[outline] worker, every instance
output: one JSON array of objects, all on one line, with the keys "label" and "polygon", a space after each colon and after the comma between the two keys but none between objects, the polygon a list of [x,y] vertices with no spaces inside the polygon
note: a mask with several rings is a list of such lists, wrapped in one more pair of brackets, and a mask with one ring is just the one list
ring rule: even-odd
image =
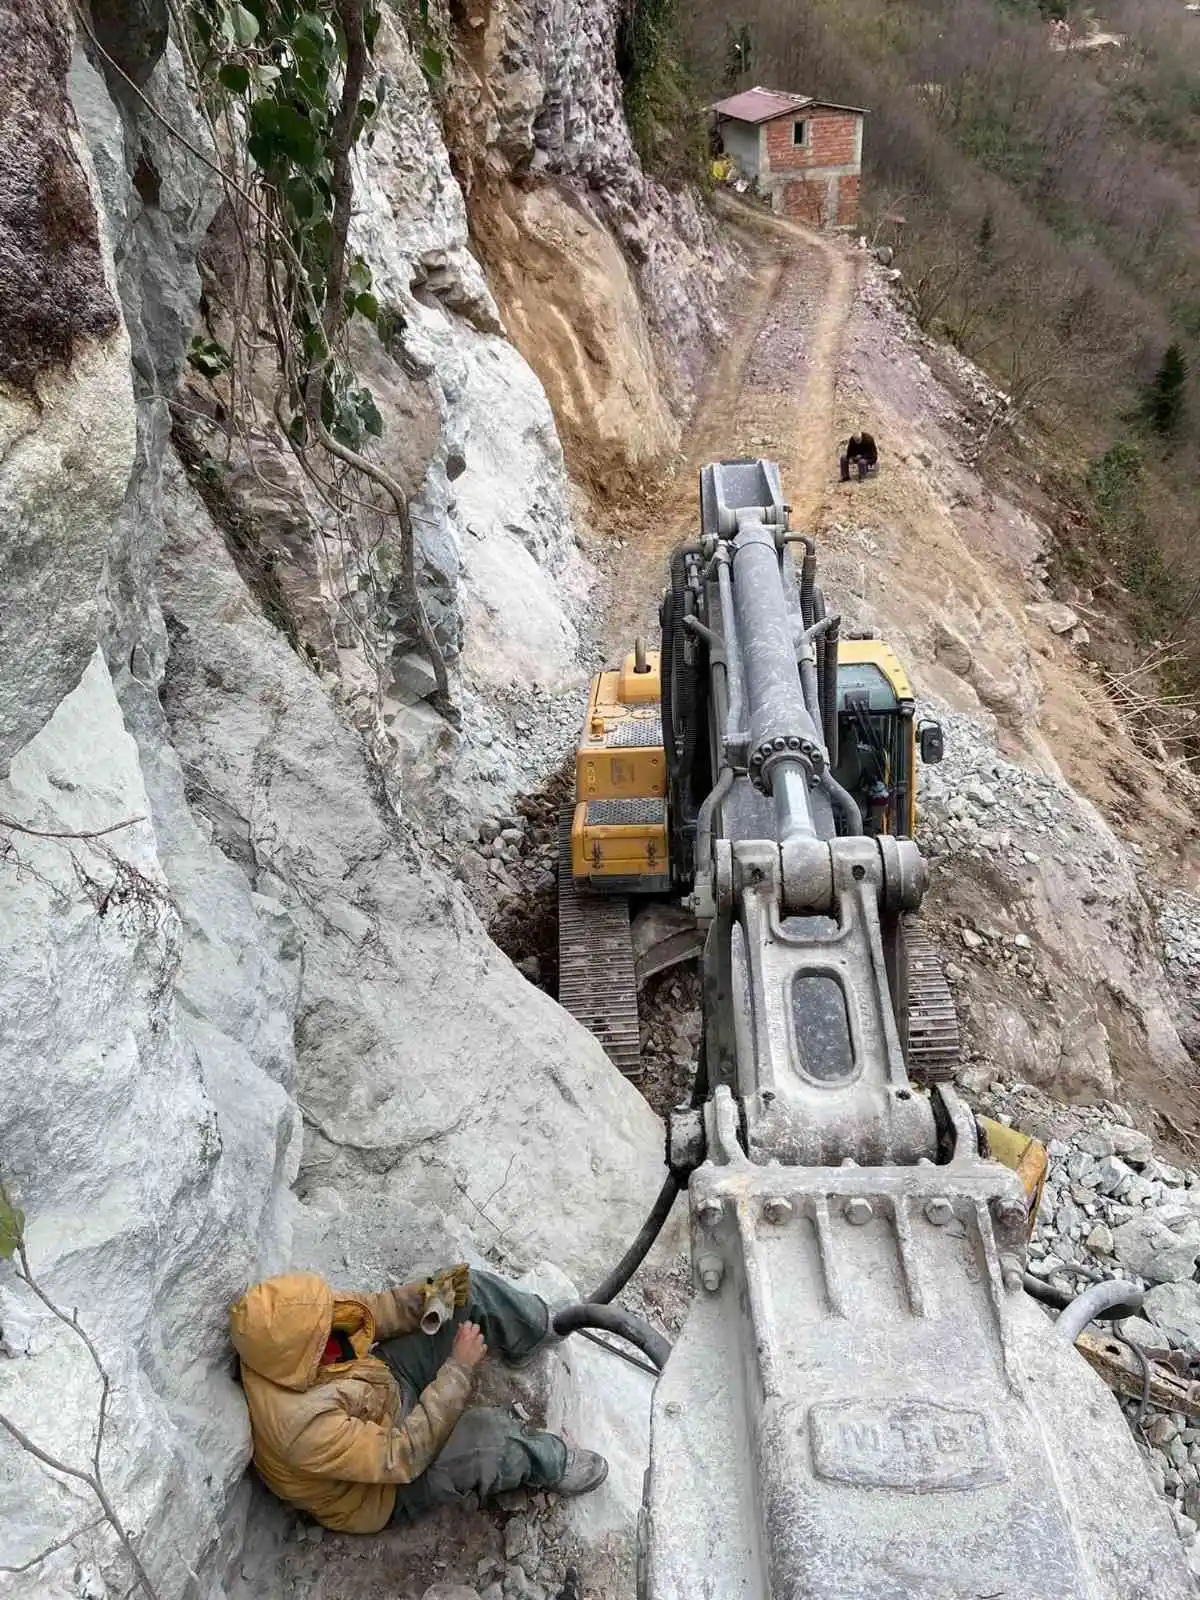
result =
[{"label": "worker", "polygon": [[593,1451],[570,1449],[560,1437],[525,1427],[507,1411],[489,1407],[466,1409],[475,1372],[491,1347],[509,1365],[523,1365],[554,1336],[546,1302],[489,1273],[461,1265],[384,1293],[337,1294],[317,1275],[301,1273],[272,1278],[250,1288],[230,1309],[230,1327],[250,1416],[255,1466],[271,1491],[331,1530],[375,1534],[390,1523],[407,1524],[438,1504],[462,1501],[472,1491],[482,1499],[524,1485],[569,1496],[596,1489],[607,1474],[607,1462]]},{"label": "worker", "polygon": [[852,434],[845,449],[840,458],[841,481],[846,482],[850,481],[852,467],[856,467],[859,481],[876,472],[878,464],[878,451],[873,436],[866,432]]}]

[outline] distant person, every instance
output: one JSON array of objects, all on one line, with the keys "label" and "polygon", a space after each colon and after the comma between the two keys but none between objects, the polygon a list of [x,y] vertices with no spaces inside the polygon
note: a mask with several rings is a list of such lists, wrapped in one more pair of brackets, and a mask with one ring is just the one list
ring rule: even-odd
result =
[{"label": "distant person", "polygon": [[873,436],[866,432],[852,434],[844,452],[840,458],[840,471],[841,481],[850,482],[852,469],[856,469],[859,481],[876,472],[878,464],[878,450]]},{"label": "distant person", "polygon": [[255,1466],[268,1487],[279,1497],[336,1532],[374,1534],[389,1524],[408,1524],[438,1504],[459,1504],[472,1491],[482,1499],[523,1486],[569,1496],[598,1488],[608,1470],[603,1456],[569,1447],[557,1435],[528,1428],[507,1411],[484,1406],[467,1409],[475,1371],[491,1347],[510,1365],[522,1365],[554,1337],[547,1304],[490,1273],[459,1266],[422,1281],[380,1293],[335,1293],[319,1276],[297,1272],[254,1285],[230,1310],[230,1327],[251,1422]]}]

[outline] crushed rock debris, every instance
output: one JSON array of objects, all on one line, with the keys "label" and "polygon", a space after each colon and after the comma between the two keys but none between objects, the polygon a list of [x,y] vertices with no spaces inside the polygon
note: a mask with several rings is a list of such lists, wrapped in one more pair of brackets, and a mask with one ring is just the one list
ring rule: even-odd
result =
[{"label": "crushed rock debris", "polygon": [[[1045,1140],[1050,1164],[1036,1227],[1029,1249],[1029,1271],[1059,1289],[1075,1295],[1085,1285],[1080,1277],[1120,1278],[1147,1292],[1140,1316],[1117,1320],[1116,1333],[1187,1373],[1200,1375],[1200,1171],[1175,1164],[1157,1153],[1151,1136],[1136,1127],[1129,1109],[1110,1101],[1091,1107],[1065,1107],[1030,1084],[994,1085],[971,1099],[979,1111]],[[1167,1499],[1194,1572],[1200,1575],[1200,1420],[1150,1407],[1138,1428],[1139,1400],[1119,1400],[1154,1483]]]}]

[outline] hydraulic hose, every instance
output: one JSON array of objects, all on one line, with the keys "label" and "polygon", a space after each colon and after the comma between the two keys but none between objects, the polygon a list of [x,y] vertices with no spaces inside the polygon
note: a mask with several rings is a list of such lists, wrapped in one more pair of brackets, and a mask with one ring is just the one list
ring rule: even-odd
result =
[{"label": "hydraulic hose", "polygon": [[716,783],[702,804],[697,817],[695,864],[697,871],[706,870],[710,857],[713,819],[717,806],[721,804],[732,788],[735,777],[734,768],[725,765],[721,770]]},{"label": "hydraulic hose", "polygon": [[660,699],[664,747],[669,775],[674,778],[678,770],[679,763],[674,714],[673,688],[675,679],[674,666],[676,643],[676,633],[681,621],[683,608],[682,583],[683,564],[682,551],[672,554],[669,570],[669,587],[663,603],[662,616]]},{"label": "hydraulic hose", "polygon": [[[669,1216],[675,1198],[682,1188],[686,1174],[670,1168],[652,1207],[636,1238],[616,1266],[587,1298],[586,1304],[608,1304],[625,1286],[642,1263]],[[693,1109],[703,1104],[708,1092],[707,1055],[703,1034],[699,1046],[697,1065],[691,1088],[690,1103]]]},{"label": "hydraulic hose", "polygon": [[1054,1309],[1061,1311],[1071,1304],[1074,1296],[1067,1291],[1060,1290],[1031,1273],[1025,1272],[1022,1280],[1024,1289],[1033,1299]]},{"label": "hydraulic hose", "polygon": [[824,635],[824,657],[821,678],[822,700],[822,724],[830,769],[838,766],[839,758],[838,696],[838,671],[840,616],[835,615],[829,619]]},{"label": "hydraulic hose", "polygon": [[565,1307],[553,1317],[554,1332],[561,1336],[584,1329],[595,1328],[618,1336],[633,1344],[645,1354],[658,1371],[665,1367],[672,1350],[670,1342],[652,1328],[642,1319],[622,1309],[608,1305],[583,1302]]},{"label": "hydraulic hose", "polygon": [[813,598],[813,617],[806,630],[813,630],[817,676],[817,702],[811,712],[814,723],[821,731],[824,738],[823,721],[823,686],[826,680],[826,635],[828,624],[824,594],[822,589],[816,587]]},{"label": "hydraulic hose", "polygon": [[1120,1307],[1125,1315],[1134,1314],[1140,1309],[1145,1293],[1124,1280],[1114,1279],[1093,1285],[1073,1299],[1059,1317],[1056,1328],[1071,1345],[1093,1321],[1106,1314],[1115,1315]]},{"label": "hydraulic hose", "polygon": [[818,782],[823,791],[827,794],[834,809],[839,813],[846,825],[846,832],[852,836],[863,836],[864,826],[860,808],[852,796],[833,776],[832,772],[827,768],[821,772]]},{"label": "hydraulic hose", "polygon": [[807,535],[792,535],[792,539],[803,544],[805,552],[802,561],[800,575],[800,606],[805,628],[811,627],[816,617],[814,609],[814,592],[817,563],[815,539]]},{"label": "hydraulic hose", "polygon": [[634,1240],[621,1259],[603,1281],[585,1298],[588,1305],[608,1305],[625,1286],[641,1264],[664,1225],[681,1187],[680,1180],[672,1169],[668,1174],[646,1219]]},{"label": "hydraulic hose", "polygon": [[[670,562],[670,586],[663,617],[661,700],[664,743],[671,776],[678,774],[690,809],[693,769],[698,737],[695,678],[687,670],[684,658],[685,633],[686,559],[697,547],[684,544],[673,553]],[[682,734],[682,749],[677,748]]]},{"label": "hydraulic hose", "polygon": [[814,647],[804,650],[797,659],[802,692],[807,710],[814,726],[820,729],[822,717],[820,698],[820,677],[817,663],[822,647],[819,637]]},{"label": "hydraulic hose", "polygon": [[[1074,1304],[1078,1296],[1069,1291],[1061,1289],[1027,1271],[1023,1276],[1023,1287],[1030,1297],[1059,1312]],[[1126,1285],[1127,1298],[1112,1310],[1115,1315],[1134,1315],[1139,1308],[1137,1291]],[[1114,1280],[1102,1279],[1107,1284]]]}]

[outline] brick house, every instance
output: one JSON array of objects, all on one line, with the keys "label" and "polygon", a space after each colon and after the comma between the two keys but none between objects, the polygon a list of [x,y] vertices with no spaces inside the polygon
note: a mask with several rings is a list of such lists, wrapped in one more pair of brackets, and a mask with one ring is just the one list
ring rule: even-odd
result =
[{"label": "brick house", "polygon": [[726,98],[712,106],[724,151],[770,201],[773,211],[825,228],[852,227],[857,223],[865,110],[757,87]]}]

